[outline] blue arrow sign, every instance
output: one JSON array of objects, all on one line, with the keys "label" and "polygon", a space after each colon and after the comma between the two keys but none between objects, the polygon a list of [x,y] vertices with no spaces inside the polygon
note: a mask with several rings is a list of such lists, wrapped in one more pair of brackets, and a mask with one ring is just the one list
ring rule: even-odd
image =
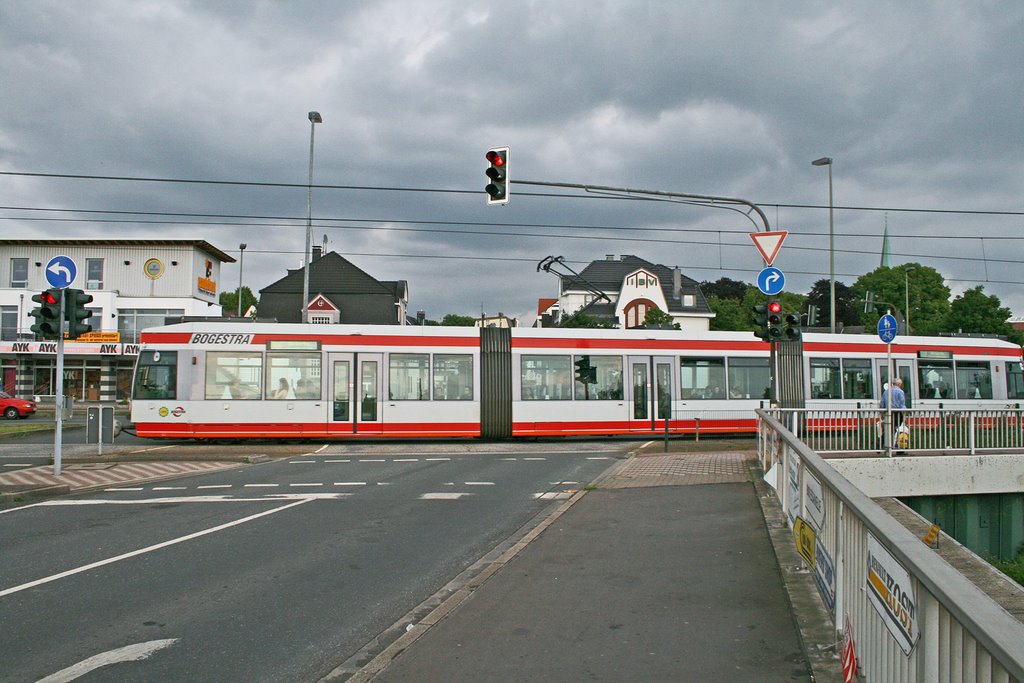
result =
[{"label": "blue arrow sign", "polygon": [[77,267],[74,261],[69,256],[60,255],[52,258],[47,264],[45,271],[46,278],[51,287],[61,289],[67,288],[75,279],[77,275]]},{"label": "blue arrow sign", "polygon": [[894,316],[890,314],[885,314],[878,320],[877,331],[880,338],[884,343],[891,343],[897,337],[898,325]]},{"label": "blue arrow sign", "polygon": [[757,278],[758,289],[763,293],[771,296],[779,294],[784,290],[785,282],[785,277],[782,271],[775,267],[769,266],[760,271]]}]

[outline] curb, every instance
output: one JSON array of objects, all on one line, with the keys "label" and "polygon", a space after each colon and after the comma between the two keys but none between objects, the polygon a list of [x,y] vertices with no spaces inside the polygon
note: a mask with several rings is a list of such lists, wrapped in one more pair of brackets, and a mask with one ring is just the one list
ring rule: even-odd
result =
[{"label": "curb", "polygon": [[70,486],[66,485],[53,485],[44,487],[30,488],[20,490],[0,492],[0,503],[14,503],[21,502],[26,499],[37,499],[68,495],[71,491]]}]

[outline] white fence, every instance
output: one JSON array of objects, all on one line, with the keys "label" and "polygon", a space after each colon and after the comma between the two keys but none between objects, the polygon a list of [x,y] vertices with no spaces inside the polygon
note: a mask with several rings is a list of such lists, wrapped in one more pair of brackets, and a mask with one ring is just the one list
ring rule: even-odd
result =
[{"label": "white fence", "polygon": [[1024,683],[1024,625],[1015,619],[856,488],[768,411],[759,410],[758,454],[767,477],[775,487],[801,555],[816,578],[822,598],[832,615],[838,638],[852,638],[862,674],[870,682]]},{"label": "white fence", "polygon": [[889,417],[885,411],[877,409],[840,410],[821,410],[815,409],[787,410],[773,409],[769,411],[814,451],[821,453],[901,450],[920,452],[964,453],[995,452],[1002,450],[1024,451],[1024,410],[1006,408],[961,410],[915,409],[903,411],[902,418],[910,442],[905,446],[897,445],[895,433],[901,423],[895,412],[892,417],[892,427],[887,427]]}]

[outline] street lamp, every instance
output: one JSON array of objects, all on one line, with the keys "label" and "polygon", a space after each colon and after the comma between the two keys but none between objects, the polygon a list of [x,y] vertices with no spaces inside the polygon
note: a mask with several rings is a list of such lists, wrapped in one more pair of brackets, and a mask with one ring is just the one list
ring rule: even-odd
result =
[{"label": "street lamp", "polygon": [[905,278],[905,309],[904,314],[906,330],[905,331],[908,336],[910,333],[910,319],[909,296],[909,272],[913,271],[917,269],[915,266],[907,266],[904,268]]},{"label": "street lamp", "polygon": [[833,192],[832,173],[832,168],[833,160],[829,157],[823,157],[812,161],[812,166],[828,166],[829,200],[829,264],[830,286],[830,332],[834,334],[836,330],[835,319],[835,275],[834,252]]},{"label": "street lamp", "polygon": [[247,243],[241,243],[239,246],[240,251],[239,268],[239,284],[237,298],[237,315],[240,319],[242,315],[242,289],[243,275],[244,255],[244,251],[247,247]]},{"label": "street lamp", "polygon": [[312,237],[311,211],[314,147],[314,138],[315,124],[322,123],[322,118],[319,112],[313,111],[308,113],[308,118],[311,124],[308,185],[307,210],[307,221],[303,262],[303,277],[302,322],[308,322],[309,280],[309,266]]}]

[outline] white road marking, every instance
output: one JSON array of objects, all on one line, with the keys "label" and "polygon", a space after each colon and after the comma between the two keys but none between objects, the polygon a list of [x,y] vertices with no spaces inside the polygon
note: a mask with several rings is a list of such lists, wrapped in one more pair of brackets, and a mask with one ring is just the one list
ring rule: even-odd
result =
[{"label": "white road marking", "polygon": [[289,486],[292,487],[316,487],[323,486],[323,483],[290,483]]},{"label": "white road marking", "polygon": [[420,460],[417,458],[396,458],[395,457],[394,462],[417,462]]},{"label": "white road marking", "polygon": [[463,483],[468,486],[495,486],[494,482],[486,482],[468,481]]},{"label": "white road marking", "polygon": [[352,461],[349,459],[328,459],[323,462],[328,463],[348,463]]},{"label": "white road marking", "polygon": [[291,460],[290,459],[289,464],[312,464],[318,462],[315,460]]},{"label": "white road marking", "polygon": [[39,680],[37,683],[66,683],[74,680],[96,669],[121,662],[140,661],[146,659],[154,653],[176,643],[179,639],[174,638],[142,642],[126,646],[98,654]]},{"label": "white road marking", "polygon": [[5,462],[4,467],[30,467],[34,465],[30,463],[6,463]]},{"label": "white road marking", "polygon": [[334,482],[333,486],[365,486],[367,482]]},{"label": "white road marking", "polygon": [[449,457],[433,457],[429,458],[425,458],[426,461],[449,461],[452,459]]},{"label": "white road marking", "polygon": [[197,489],[221,489],[232,488],[232,484],[224,484],[222,485],[203,485],[197,486]]},{"label": "white road marking", "polygon": [[515,461],[519,459],[515,457],[503,457],[505,458],[501,458],[501,460],[506,461]]},{"label": "white road marking", "polygon": [[528,461],[543,461],[547,459],[544,457],[524,457],[523,460]]},{"label": "white road marking", "polygon": [[183,486],[163,486],[161,487],[153,487],[151,490],[156,491],[185,490],[187,488]]},{"label": "white road marking", "polygon": [[543,493],[534,493],[532,498],[543,500],[552,500],[567,499],[573,496],[574,492],[547,492]]},{"label": "white road marking", "polygon": [[380,462],[382,463],[387,461],[384,459],[359,459],[359,462]]},{"label": "white road marking", "polygon": [[[103,566],[141,555],[197,538],[243,524],[256,519],[283,511],[296,506],[310,502],[315,499],[309,496],[284,505],[236,520],[190,534],[116,556],[95,562],[42,578],[5,589],[0,591],[0,597],[15,593]],[[63,503],[88,503],[95,504],[97,501],[59,501]],[[177,499],[166,499],[173,502]]]},{"label": "white road marking", "polygon": [[608,456],[589,456],[585,459],[590,460],[611,460],[612,458]]},{"label": "white road marking", "polygon": [[121,487],[119,488],[107,488],[103,490],[106,492],[112,492],[133,491],[140,491],[144,490],[143,487]]},{"label": "white road marking", "polygon": [[418,499],[425,500],[456,500],[473,495],[469,493],[454,493],[440,492],[438,493],[425,493],[420,495]]},{"label": "white road marking", "polygon": [[254,484],[244,484],[244,487],[251,488],[263,488],[278,487],[280,484],[270,483],[258,483]]}]

